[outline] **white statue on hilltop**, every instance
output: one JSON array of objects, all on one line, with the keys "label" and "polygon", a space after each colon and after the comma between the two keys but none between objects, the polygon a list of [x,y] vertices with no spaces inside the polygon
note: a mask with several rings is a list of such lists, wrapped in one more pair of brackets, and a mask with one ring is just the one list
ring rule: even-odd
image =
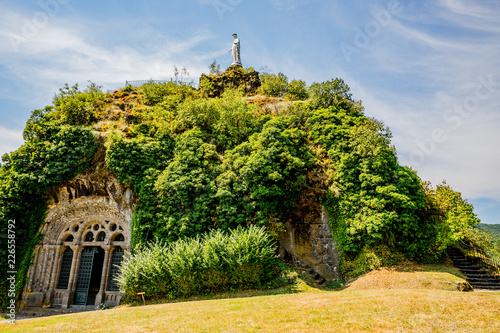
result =
[{"label": "white statue on hilltop", "polygon": [[231,66],[235,65],[237,66],[241,66],[242,68],[240,53],[240,43],[239,38],[238,38],[236,33],[232,35],[234,39],[232,48],[230,49],[228,53],[232,53],[233,62]]}]

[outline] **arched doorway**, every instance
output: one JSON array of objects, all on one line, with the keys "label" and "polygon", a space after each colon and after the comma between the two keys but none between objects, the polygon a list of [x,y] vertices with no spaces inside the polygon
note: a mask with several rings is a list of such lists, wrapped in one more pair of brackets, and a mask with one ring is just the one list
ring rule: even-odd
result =
[{"label": "arched doorway", "polygon": [[79,305],[91,305],[95,304],[97,295],[100,289],[105,252],[101,247],[95,246],[88,246],[83,249],[81,255],[75,291],[74,304]]},{"label": "arched doorway", "polygon": [[94,202],[91,207],[88,201],[80,204],[76,203],[62,207],[63,211],[53,210],[49,215],[47,222],[40,232],[44,234],[43,240],[36,248],[34,262],[30,269],[28,282],[23,295],[23,299],[28,306],[36,306],[44,299],[52,299],[54,306],[69,307],[73,305],[97,305],[103,303],[110,305],[118,305],[122,296],[116,283],[117,266],[121,261],[125,253],[130,249],[130,226],[129,215],[124,216],[114,207],[100,201]]}]

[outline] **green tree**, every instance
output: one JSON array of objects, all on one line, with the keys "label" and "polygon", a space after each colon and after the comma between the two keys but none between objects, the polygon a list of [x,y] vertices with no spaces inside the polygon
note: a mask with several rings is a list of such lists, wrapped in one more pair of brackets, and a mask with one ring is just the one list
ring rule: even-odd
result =
[{"label": "green tree", "polygon": [[301,192],[302,187],[305,183],[305,174],[308,166],[312,161],[312,155],[308,148],[305,133],[297,127],[297,117],[283,116],[271,120],[266,123],[261,133],[257,133],[251,136],[248,142],[243,143],[232,150],[226,153],[222,167],[222,174],[217,178],[218,188],[217,196],[219,200],[218,217],[222,228],[232,227],[238,225],[248,225],[253,224],[266,225],[271,217],[283,218],[287,216]]},{"label": "green tree", "polygon": [[414,233],[421,225],[417,213],[424,204],[424,196],[420,186],[420,180],[412,170],[398,165],[394,149],[390,144],[391,133],[380,122],[366,119],[353,127],[348,134],[348,149],[343,151],[334,150],[329,154],[334,155],[339,154],[334,183],[340,193],[335,209],[339,220],[335,226],[339,233],[339,239],[343,249],[354,254],[359,252],[365,244],[372,245],[383,243],[400,250],[413,257],[421,255],[425,251],[426,239],[419,239],[420,235]]},{"label": "green tree", "polygon": [[[0,248],[0,266],[1,276],[0,289],[5,290],[6,283],[5,275],[7,271],[18,271],[15,284],[18,297],[26,281],[28,268],[33,258],[35,247],[40,240],[41,236],[38,231],[44,220],[47,209],[47,193],[49,189],[63,182],[72,178],[87,167],[96,148],[96,141],[90,129],[85,127],[70,126],[55,118],[51,108],[46,108],[42,111],[35,110],[27,125],[25,133],[26,142],[17,150],[9,155],[4,155],[3,160],[4,164],[0,169],[0,224],[2,244],[6,244],[8,220],[15,220],[16,242],[16,269],[7,269],[7,246]],[[7,292],[2,292],[2,302],[6,301]]]},{"label": "green tree", "polygon": [[360,101],[356,101],[352,98],[352,94],[349,86],[341,79],[338,78],[320,83],[313,83],[309,88],[309,96],[313,103],[314,109],[323,108],[327,108],[331,106],[335,106],[340,109],[343,109],[349,112],[359,113],[362,112],[363,108]]},{"label": "green tree", "polygon": [[88,125],[95,121],[99,118],[98,111],[106,95],[102,92],[101,87],[89,81],[89,85],[83,92],[78,89],[78,84],[76,84],[70,88],[67,83],[54,98],[53,103],[57,111],[56,115],[65,123],[72,125]]},{"label": "green tree", "polygon": [[473,211],[473,206],[463,199],[460,193],[453,190],[450,186],[444,182],[438,185],[433,189],[429,183],[424,183],[423,186],[426,196],[426,206],[424,212],[425,218],[433,222],[433,225],[436,232],[436,236],[432,245],[432,252],[436,253],[440,253],[449,246],[454,244],[458,241],[464,239],[469,230],[481,222]]},{"label": "green tree", "polygon": [[258,89],[258,93],[268,96],[275,97],[282,97],[286,94],[288,87],[288,78],[281,72],[277,74],[265,73],[259,74],[261,85]]},{"label": "green tree", "polygon": [[285,96],[286,99],[289,100],[295,101],[296,100],[305,100],[309,97],[307,86],[304,80],[293,80],[288,84],[287,88],[287,92]]},{"label": "green tree", "polygon": [[216,179],[220,162],[214,145],[203,142],[203,134],[197,127],[182,134],[177,140],[173,160],[160,175],[155,184],[155,189],[159,195],[162,214],[158,218],[155,234],[161,235],[163,239],[174,240],[200,234],[209,230],[214,226],[215,214],[215,207]]},{"label": "green tree", "polygon": [[173,157],[174,142],[168,135],[164,135],[157,138],[138,138],[127,140],[120,138],[112,142],[106,153],[106,161],[109,168],[116,172],[118,180],[126,184],[130,185],[139,199],[132,220],[132,236],[131,240],[132,246],[143,243],[154,238],[156,225],[158,218],[162,213],[157,193],[153,187],[159,175],[168,165]]}]

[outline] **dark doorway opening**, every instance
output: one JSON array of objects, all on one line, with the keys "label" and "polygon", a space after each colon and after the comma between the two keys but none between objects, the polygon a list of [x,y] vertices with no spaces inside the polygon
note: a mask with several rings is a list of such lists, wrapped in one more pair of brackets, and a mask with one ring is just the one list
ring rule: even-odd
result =
[{"label": "dark doorway opening", "polygon": [[85,247],[82,252],[80,262],[75,293],[75,299],[74,303],[78,305],[95,305],[96,296],[99,292],[104,260],[104,251],[101,247],[97,247]]},{"label": "dark doorway opening", "polygon": [[100,286],[102,274],[104,260],[104,256],[105,252],[101,247],[98,247],[98,251],[94,257],[94,262],[92,270],[91,278],[89,286],[89,291],[87,305],[94,305],[95,303],[96,297],[100,289]]}]

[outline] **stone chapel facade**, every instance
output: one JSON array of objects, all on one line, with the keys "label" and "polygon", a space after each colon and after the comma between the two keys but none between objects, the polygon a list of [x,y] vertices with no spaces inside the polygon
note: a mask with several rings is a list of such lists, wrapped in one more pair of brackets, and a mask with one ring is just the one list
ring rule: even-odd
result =
[{"label": "stone chapel facade", "polygon": [[50,191],[49,211],[40,232],[44,237],[35,250],[34,262],[28,273],[28,282],[24,290],[23,299],[27,306],[38,306],[43,299],[53,300],[53,305],[65,308],[75,305],[97,305],[103,303],[110,305],[118,305],[122,296],[114,279],[117,273],[117,267],[123,259],[126,252],[130,250],[131,220],[135,202],[135,198],[130,188],[120,184],[112,172],[104,164],[104,150],[100,149],[94,157],[91,166],[72,180]]}]

